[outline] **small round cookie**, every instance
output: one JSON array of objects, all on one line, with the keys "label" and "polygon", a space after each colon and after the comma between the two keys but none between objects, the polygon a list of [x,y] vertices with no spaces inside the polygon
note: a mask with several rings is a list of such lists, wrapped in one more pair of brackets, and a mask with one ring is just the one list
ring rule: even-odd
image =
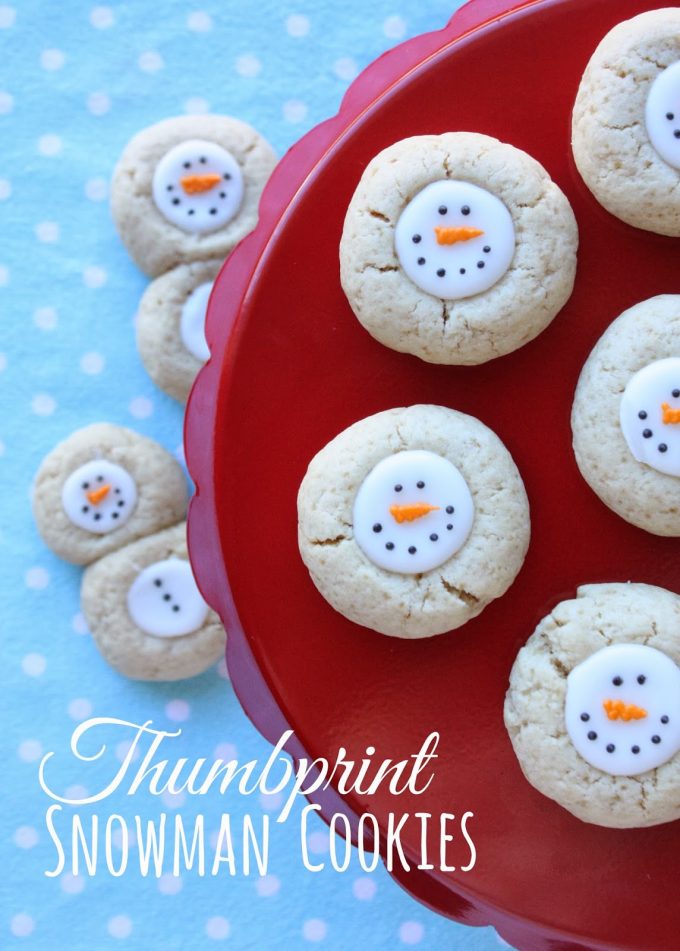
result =
[{"label": "small round cookie", "polygon": [[579,379],[572,409],[573,446],[578,466],[585,480],[605,504],[627,521],[653,534],[667,536],[680,536],[680,295],[662,295],[639,303],[626,311],[612,323],[595,347],[584,366]]},{"label": "small round cookie", "polygon": [[123,675],[140,680],[178,680],[199,674],[223,656],[225,648],[225,633],[217,615],[210,610],[198,591],[188,559],[186,543],[186,523],[182,523],[137,541],[101,559],[84,572],[81,590],[82,609],[93,637],[104,658]]},{"label": "small round cookie", "polygon": [[142,536],[154,533],[185,518],[188,493],[186,479],[178,462],[157,443],[128,429],[108,423],[97,423],[78,430],[54,448],[43,461],[37,473],[33,489],[33,512],[38,529],[45,543],[59,556],[74,564],[88,564]]},{"label": "small round cookie", "polygon": [[390,348],[415,355],[428,362],[446,364],[479,364],[517,349],[542,332],[570,297],[574,281],[578,238],[576,222],[568,201],[540,164],[524,152],[485,135],[459,132],[412,137],[398,142],[374,157],[364,172],[347,211],[340,247],[341,282],[353,312],[372,336]]},{"label": "small round cookie", "polygon": [[114,171],[111,193],[112,213],[120,235],[131,256],[144,272],[154,277],[181,263],[225,257],[241,239],[255,227],[260,195],[275,165],[276,158],[269,144],[250,126],[234,118],[215,115],[195,115],[167,119],[139,132],[127,145]]},{"label": "small round cookie", "polygon": [[574,600],[562,601],[540,624],[516,657],[505,702],[505,723],[520,764],[528,782],[583,821],[615,828],[650,826],[680,819],[680,596],[647,584],[612,583],[581,586]]},{"label": "small round cookie", "polygon": [[180,265],[152,282],[141,299],[136,322],[136,336],[138,349],[144,366],[156,385],[178,401],[185,403],[196,375],[209,356],[204,330],[206,310],[213,283],[221,266],[221,261],[208,261]]},{"label": "small round cookie", "polygon": [[382,412],[355,423],[327,444],[311,461],[298,493],[298,537],[300,553],[318,590],[337,611],[356,623],[388,635],[405,638],[429,637],[462,626],[508,589],[523,564],[530,535],[529,507],[523,483],[510,454],[496,435],[476,418],[440,406],[417,405]]},{"label": "small round cookie", "polygon": [[599,44],[583,75],[574,106],[572,121],[572,145],[575,162],[584,181],[599,203],[612,214],[632,226],[670,236],[680,236],[680,9],[674,7],[645,12],[614,27]]}]

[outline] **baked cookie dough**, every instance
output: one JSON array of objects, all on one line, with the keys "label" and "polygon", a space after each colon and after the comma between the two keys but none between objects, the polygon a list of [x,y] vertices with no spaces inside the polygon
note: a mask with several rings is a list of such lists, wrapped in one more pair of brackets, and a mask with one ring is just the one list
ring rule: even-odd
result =
[{"label": "baked cookie dough", "polygon": [[300,553],[319,592],[338,611],[352,621],[387,635],[405,638],[429,637],[462,626],[507,590],[521,568],[528,545],[530,532],[529,507],[523,483],[513,460],[499,438],[479,420],[447,408],[430,405],[417,405],[382,412],[355,423],[327,444],[311,461],[298,493],[298,536]]},{"label": "baked cookie dough", "polygon": [[575,599],[562,602],[540,624],[518,655],[512,670],[505,705],[505,722],[516,754],[528,782],[583,821],[615,828],[650,826],[680,819],[680,596],[651,585],[610,583],[581,586]]},{"label": "baked cookie dough", "polygon": [[186,543],[186,526],[185,522],[135,542],[103,558],[86,569],[82,581],[81,596],[83,612],[95,641],[104,658],[118,671],[131,678],[145,680],[178,680],[199,674],[223,656],[225,648],[225,633],[216,614],[210,610],[198,591],[188,559]]},{"label": "baked cookie dough", "polygon": [[111,193],[112,213],[120,235],[131,256],[144,272],[154,277],[181,263],[225,257],[241,239],[255,227],[260,194],[276,163],[274,152],[262,136],[246,123],[231,117],[214,115],[169,118],[140,132],[127,145],[114,171]]},{"label": "baked cookie dough", "polygon": [[340,280],[352,310],[369,333],[384,345],[436,364],[479,364],[517,349],[538,335],[556,315],[572,293],[576,265],[577,225],[568,201],[543,168],[526,153],[485,135],[463,132],[408,137],[384,150],[369,163],[349,204],[340,245]]},{"label": "baked cookie dough", "polygon": [[37,473],[33,489],[33,512],[38,529],[44,541],[57,555],[74,564],[88,564],[142,536],[154,533],[185,518],[188,492],[185,476],[178,462],[157,443],[126,428],[106,423],[97,423],[78,430],[54,448],[43,461]]},{"label": "baked cookie dough", "polygon": [[680,236],[680,9],[673,7],[643,13],[614,27],[599,44],[583,75],[574,107],[572,122],[572,143],[575,162],[584,181],[599,203],[614,215],[632,226],[670,236]]},{"label": "baked cookie dough", "polygon": [[667,536],[680,536],[680,295],[662,295],[639,303],[626,311],[612,323],[595,347],[584,366],[579,379],[572,409],[573,445],[577,463],[585,480],[606,505],[627,521],[653,534]]},{"label": "baked cookie dough", "polygon": [[152,282],[142,297],[137,315],[136,330],[137,346],[144,366],[157,386],[182,403],[186,402],[190,389],[199,370],[209,356],[204,330],[206,308],[213,283],[221,266],[221,261],[208,261],[180,265]]}]

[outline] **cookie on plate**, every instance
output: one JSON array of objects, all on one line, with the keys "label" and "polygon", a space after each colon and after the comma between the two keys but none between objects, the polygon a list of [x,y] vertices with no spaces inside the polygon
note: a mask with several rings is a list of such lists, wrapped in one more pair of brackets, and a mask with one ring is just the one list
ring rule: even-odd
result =
[{"label": "cookie on plate", "polygon": [[225,632],[216,614],[210,610],[198,591],[188,559],[186,543],[186,522],[137,541],[101,559],[87,568],[83,576],[81,594],[83,612],[97,646],[107,661],[122,674],[135,679],[148,680],[178,680],[199,674],[223,656],[225,647]]},{"label": "cookie on plate", "polygon": [[194,115],[167,119],[140,132],[128,143],[114,171],[111,193],[112,211],[119,233],[131,256],[144,272],[154,277],[181,263],[225,257],[241,239],[255,227],[260,194],[276,163],[273,150],[263,137],[249,125],[233,117],[214,115]]},{"label": "cookie on plate", "polygon": [[601,205],[614,215],[632,226],[670,236],[680,236],[680,9],[674,7],[645,12],[614,27],[597,47],[583,75],[574,107],[572,122],[572,143],[575,162],[585,183]]},{"label": "cookie on plate", "polygon": [[680,819],[680,596],[647,584],[613,583],[581,586],[574,600],[563,601],[542,621],[518,655],[512,670],[505,705],[505,723],[522,770],[531,784],[585,822],[616,828],[649,826]]},{"label": "cookie on plate", "polygon": [[106,423],[97,423],[78,430],[54,448],[43,461],[37,473],[33,489],[33,512],[38,529],[45,543],[59,556],[74,564],[88,564],[142,536],[154,533],[185,518],[188,492],[185,476],[178,462],[157,443],[126,428]]},{"label": "cookie on plate", "polygon": [[626,311],[612,323],[595,347],[584,366],[579,379],[572,409],[573,445],[577,463],[585,480],[607,506],[629,522],[656,535],[680,536],[680,295],[662,295],[639,303]]},{"label": "cookie on plate", "polygon": [[207,261],[180,265],[153,281],[144,293],[139,306],[136,324],[137,346],[144,366],[156,385],[178,401],[185,403],[197,373],[209,356],[204,329],[207,304],[213,284],[221,265],[221,261]]},{"label": "cookie on plate", "polygon": [[522,479],[508,451],[496,435],[476,418],[440,406],[419,405],[382,412],[355,423],[327,444],[311,461],[298,493],[299,551],[319,592],[337,611],[356,623],[385,634],[405,638],[429,637],[462,626],[508,589],[521,567],[528,547],[530,528],[528,503]]},{"label": "cookie on plate", "polygon": [[440,364],[479,364],[517,349],[538,335],[551,322],[572,293],[576,265],[577,227],[569,202],[541,165],[527,154],[486,135],[464,132],[406,138],[384,150],[367,165],[347,211],[340,247],[341,282],[353,312],[369,333],[386,346]]}]

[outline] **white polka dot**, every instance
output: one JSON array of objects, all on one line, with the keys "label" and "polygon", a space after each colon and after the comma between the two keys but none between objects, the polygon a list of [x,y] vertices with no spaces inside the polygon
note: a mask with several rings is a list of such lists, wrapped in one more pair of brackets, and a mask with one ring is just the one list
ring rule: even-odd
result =
[{"label": "white polka dot", "polygon": [[[116,823],[111,836],[112,841],[116,848],[122,849],[124,840],[124,834],[119,822]],[[137,838],[135,829],[127,825],[127,835],[126,839],[128,847],[133,848],[137,846]]]},{"label": "white polka dot", "polygon": [[152,402],[148,397],[138,396],[131,400],[128,407],[130,414],[137,419],[145,419],[152,415],[154,407]]},{"label": "white polka dot", "polygon": [[295,123],[303,121],[307,115],[308,109],[307,104],[299,100],[288,100],[283,105],[282,112],[285,120],[289,122]]},{"label": "white polka dot", "polygon": [[183,886],[182,880],[180,876],[175,876],[169,873],[165,873],[158,879],[158,889],[161,894],[168,895],[174,895],[180,892]]},{"label": "white polka dot", "polygon": [[229,937],[231,930],[229,922],[226,918],[219,916],[214,916],[207,920],[205,927],[205,931],[208,937],[214,940],[221,940]]},{"label": "white polka dot", "polygon": [[0,372],[4,372],[6,370],[7,366],[7,358],[5,353],[0,353]]},{"label": "white polka dot", "polygon": [[11,196],[12,192],[12,187],[10,181],[6,179],[0,179],[0,200],[7,200]]},{"label": "white polka dot", "polygon": [[5,286],[9,283],[10,279],[10,275],[9,268],[5,265],[0,265],[0,286]]},{"label": "white polka dot", "polygon": [[218,676],[223,679],[228,680],[230,679],[225,657],[223,658],[217,663],[216,669]]},{"label": "white polka dot", "polygon": [[109,96],[103,92],[92,92],[87,98],[87,108],[90,113],[95,116],[102,116],[109,112],[111,107],[111,101]]},{"label": "white polka dot", "polygon": [[406,921],[399,928],[399,938],[402,943],[410,945],[414,945],[420,943],[424,936],[424,928],[421,923],[413,921]]},{"label": "white polka dot", "polygon": [[283,803],[283,793],[279,792],[274,793],[260,793],[259,800],[262,809],[267,812],[275,812],[279,810]]},{"label": "white polka dot", "polygon": [[160,54],[155,51],[146,51],[139,56],[138,61],[139,68],[144,72],[153,74],[163,69],[164,65],[164,62]]},{"label": "white polka dot", "polygon": [[231,743],[221,743],[216,746],[214,750],[214,758],[227,762],[238,758],[237,748]]},{"label": "white polka dot", "polygon": [[67,708],[69,716],[76,721],[81,721],[87,719],[92,713],[93,707],[91,701],[85,698],[77,698],[70,701]]},{"label": "white polka dot", "polygon": [[102,178],[94,178],[87,181],[85,185],[85,194],[88,199],[92,201],[102,201],[107,199],[108,195],[108,182]]},{"label": "white polka dot", "polygon": [[5,91],[0,91],[0,114],[8,114],[12,111],[14,104],[14,99],[12,95]]},{"label": "white polka dot", "polygon": [[386,37],[390,39],[400,39],[406,34],[406,24],[403,18],[397,15],[387,17],[383,24],[383,32]]},{"label": "white polka dot", "polygon": [[0,457],[4,456],[6,451],[6,446],[4,442],[5,441],[0,440]]},{"label": "white polka dot", "polygon": [[33,677],[39,677],[45,672],[47,664],[46,659],[43,655],[36,653],[30,653],[23,658],[21,664],[23,672],[27,675]]},{"label": "white polka dot", "polygon": [[208,113],[210,110],[210,104],[204,98],[198,97],[191,97],[185,101],[184,106],[185,113],[191,115],[198,115]]},{"label": "white polka dot", "polygon": [[108,273],[103,267],[95,265],[89,265],[83,271],[83,280],[86,286],[93,289],[97,289],[103,286],[108,281]]},{"label": "white polka dot", "polygon": [[308,847],[310,852],[317,855],[328,853],[329,849],[329,833],[318,830],[308,835]]},{"label": "white polka dot", "polygon": [[74,875],[67,871],[60,876],[60,886],[63,892],[67,894],[78,894],[82,892],[85,887],[85,881],[83,876],[79,875]]},{"label": "white polka dot", "polygon": [[127,938],[131,933],[133,928],[131,919],[125,915],[117,915],[108,920],[107,927],[108,932],[113,938],[122,939]]},{"label": "white polka dot", "polygon": [[374,880],[368,876],[362,876],[354,881],[352,885],[352,890],[354,897],[362,901],[372,900],[377,891],[377,886]]},{"label": "white polka dot", "polygon": [[169,809],[180,809],[186,801],[186,792],[182,790],[176,793],[167,790],[162,793],[160,798],[165,806]]},{"label": "white polka dot", "polygon": [[89,635],[89,630],[86,621],[82,613],[78,612],[72,617],[71,625],[74,632],[79,635]]},{"label": "white polka dot", "polygon": [[33,314],[33,320],[36,326],[42,330],[53,330],[56,326],[58,322],[58,315],[56,309],[49,306],[44,306],[36,309]]},{"label": "white polka dot", "polygon": [[327,923],[321,919],[309,919],[303,923],[302,934],[306,941],[317,942],[322,941],[327,935]]},{"label": "white polka dot", "polygon": [[[128,740],[123,740],[116,745],[115,754],[118,760],[122,762],[127,757],[133,742]],[[140,755],[139,748],[135,745],[130,762],[134,762],[138,760]]]},{"label": "white polka dot", "polygon": [[81,371],[88,375],[97,375],[101,373],[105,365],[105,361],[102,355],[95,351],[84,353],[79,362]]},{"label": "white polka dot", "polygon": [[35,762],[41,758],[43,750],[41,743],[38,741],[33,739],[29,739],[21,742],[18,748],[18,757],[24,762]]},{"label": "white polka dot", "polygon": [[189,14],[187,18],[187,26],[189,30],[196,32],[209,32],[213,27],[212,17],[206,11],[196,11]]},{"label": "white polka dot", "polygon": [[98,6],[91,10],[89,19],[92,26],[98,29],[105,29],[109,28],[114,24],[115,20],[113,12],[108,6]]},{"label": "white polka dot", "polygon": [[240,76],[249,78],[257,76],[261,71],[262,67],[262,63],[255,55],[247,53],[238,56],[235,62],[235,70]]},{"label": "white polka dot", "polygon": [[40,55],[40,63],[43,69],[50,71],[55,71],[60,69],[64,66],[65,60],[65,55],[60,49],[44,49]]},{"label": "white polka dot", "polygon": [[356,77],[359,71],[358,65],[355,60],[349,57],[343,57],[336,60],[333,65],[333,71],[338,78],[344,81],[350,81]]},{"label": "white polka dot", "polygon": [[0,28],[11,28],[14,24],[16,17],[16,13],[15,9],[7,5],[2,5],[0,8]]},{"label": "white polka dot", "polygon": [[11,919],[10,926],[13,935],[17,937],[26,937],[32,934],[35,927],[35,923],[32,917],[25,913],[21,913],[16,915]]},{"label": "white polka dot", "polygon": [[293,37],[303,37],[309,34],[311,25],[308,17],[303,15],[293,14],[288,17],[285,24],[286,30],[289,35]]},{"label": "white polka dot", "polygon": [[47,243],[53,243],[58,241],[60,236],[60,228],[57,222],[49,221],[44,221],[36,225],[35,230],[36,236],[40,242]]},{"label": "white polka dot", "polygon": [[165,713],[168,719],[174,722],[183,722],[189,719],[191,710],[188,702],[182,699],[173,699],[166,704],[165,709]]},{"label": "white polka dot", "polygon": [[51,416],[55,412],[56,406],[56,400],[51,395],[42,393],[44,394],[36,394],[31,401],[31,407],[34,414],[43,417]]},{"label": "white polka dot", "polygon": [[45,568],[38,566],[32,566],[25,572],[24,579],[26,587],[35,590],[41,590],[47,587],[50,581],[50,577],[49,573]]},{"label": "white polka dot", "polygon": [[87,788],[80,784],[74,784],[67,787],[64,791],[64,797],[70,800],[77,801],[81,801],[89,797],[89,793]]},{"label": "white polka dot", "polygon": [[54,156],[60,153],[63,147],[63,143],[60,137],[55,134],[45,134],[38,139],[38,149],[39,153],[45,156]]},{"label": "white polka dot", "polygon": [[15,832],[13,838],[14,843],[19,847],[23,849],[28,849],[32,848],[38,843],[39,839],[38,833],[36,829],[30,826],[20,826]]}]

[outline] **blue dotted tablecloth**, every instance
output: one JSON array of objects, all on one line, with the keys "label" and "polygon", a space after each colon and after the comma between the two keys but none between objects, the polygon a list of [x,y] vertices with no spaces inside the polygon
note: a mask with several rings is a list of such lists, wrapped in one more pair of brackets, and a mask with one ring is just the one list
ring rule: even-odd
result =
[{"label": "blue dotted tablecloth", "polygon": [[[306,871],[300,858],[299,806],[285,825],[273,825],[268,875],[140,875],[133,816],[206,814],[206,838],[214,843],[221,811],[228,810],[236,827],[246,812],[258,821],[281,808],[278,796],[228,794],[223,803],[179,795],[116,794],[97,806],[77,810],[90,830],[93,813],[124,816],[109,827],[110,860],[117,868],[126,852],[129,867],[117,878],[102,869],[105,839],[101,837],[98,874],[46,876],[59,857],[44,820],[50,801],[38,783],[38,766],[45,752],[55,752],[46,772],[52,789],[71,798],[83,798],[104,786],[128,753],[128,738],[122,729],[103,731],[107,752],[92,762],[77,761],[68,753],[72,730],[90,717],[113,717],[183,732],[173,743],[172,756],[265,760],[270,749],[242,713],[222,664],[193,680],[176,684],[148,684],[126,681],[107,666],[94,647],[79,609],[80,569],[61,562],[44,547],[33,525],[29,501],[31,480],[42,457],[59,441],[84,424],[104,420],[129,426],[157,440],[181,458],[182,408],[154,387],[136,355],[133,327],[135,311],[147,281],[129,259],[116,234],[108,209],[108,184],[116,158],[132,134],[166,116],[211,111],[233,114],[255,125],[282,154],[301,134],[336,111],[348,82],[373,58],[404,38],[445,25],[457,0],[432,0],[424,6],[398,0],[301,0],[128,2],[108,6],[72,1],[23,0],[0,8],[0,299],[2,303],[0,458],[3,491],[0,538],[4,664],[3,710],[4,780],[0,948],[80,951],[233,948],[467,948],[485,951],[503,944],[492,929],[470,929],[440,918],[411,899],[382,870],[365,875],[354,860],[347,873]],[[313,861],[328,859],[327,827],[314,817],[306,838]],[[53,820],[65,839],[70,819],[68,806]]]}]

